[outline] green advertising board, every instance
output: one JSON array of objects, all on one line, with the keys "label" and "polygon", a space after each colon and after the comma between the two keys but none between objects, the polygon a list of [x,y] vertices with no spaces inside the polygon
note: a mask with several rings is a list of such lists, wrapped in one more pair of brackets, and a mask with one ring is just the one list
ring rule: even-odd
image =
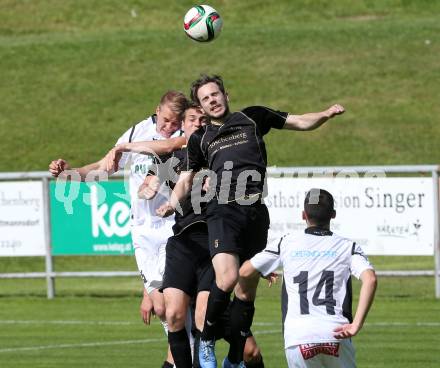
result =
[{"label": "green advertising board", "polygon": [[94,183],[69,182],[57,181],[50,184],[52,255],[100,255],[133,254],[130,232],[130,207],[128,193],[123,181],[113,181]]}]

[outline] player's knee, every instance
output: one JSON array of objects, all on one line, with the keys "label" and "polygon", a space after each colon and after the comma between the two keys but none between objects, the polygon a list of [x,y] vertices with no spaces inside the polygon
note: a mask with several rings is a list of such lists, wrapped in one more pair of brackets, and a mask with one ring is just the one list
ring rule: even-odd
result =
[{"label": "player's knee", "polygon": [[186,316],[186,315],[185,311],[180,308],[175,308],[171,306],[169,306],[166,310],[166,319],[170,329],[173,330],[179,330],[183,328],[185,324]]},{"label": "player's knee", "polygon": [[238,281],[238,271],[234,270],[228,270],[228,271],[216,276],[216,283],[219,289],[223,290],[228,292],[233,290]]}]

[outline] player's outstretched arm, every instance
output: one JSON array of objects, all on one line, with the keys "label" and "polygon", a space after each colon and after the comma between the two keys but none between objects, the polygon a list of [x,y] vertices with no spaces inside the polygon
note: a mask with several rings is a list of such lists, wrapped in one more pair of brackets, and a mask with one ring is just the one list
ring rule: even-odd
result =
[{"label": "player's outstretched arm", "polygon": [[106,166],[107,170],[117,170],[119,161],[123,152],[134,152],[149,155],[154,155],[158,156],[168,154],[181,149],[186,143],[186,138],[182,136],[183,137],[177,137],[164,140],[146,141],[124,143],[117,145],[108,152],[106,156]]},{"label": "player's outstretched arm", "polygon": [[[99,161],[77,168],[71,168],[68,162],[64,159],[60,159],[52,161],[49,165],[49,171],[53,177],[57,177],[67,179],[84,181],[88,178],[90,173],[96,174],[100,174],[104,173],[108,174],[112,174],[114,170],[107,170],[105,157]],[[93,175],[94,178],[98,177],[100,175]],[[73,175],[72,171],[77,174],[78,175]]]},{"label": "player's outstretched arm", "polygon": [[309,130],[313,130],[319,127],[327,121],[335,116],[342,114],[345,112],[344,106],[337,104],[331,106],[327,109],[323,111],[319,112],[315,112],[298,115],[288,115],[284,127],[284,129],[305,131]]},{"label": "player's outstretched arm", "polygon": [[361,273],[360,277],[362,284],[360,291],[359,301],[353,321],[351,324],[347,324],[340,326],[334,330],[335,334],[334,335],[337,339],[349,338],[356,335],[362,328],[368,313],[373,302],[375,293],[377,286],[377,278],[375,273],[373,269],[368,269]]},{"label": "player's outstretched arm", "polygon": [[186,143],[186,137],[183,136],[161,140],[124,143],[116,146],[115,148],[119,148],[121,151],[128,152],[134,152],[148,154],[154,154],[161,155],[171,153],[182,148]]}]

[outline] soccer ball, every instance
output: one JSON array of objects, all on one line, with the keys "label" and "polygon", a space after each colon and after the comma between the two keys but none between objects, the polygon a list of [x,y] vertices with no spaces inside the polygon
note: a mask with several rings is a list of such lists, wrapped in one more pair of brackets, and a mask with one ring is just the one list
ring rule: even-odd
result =
[{"label": "soccer ball", "polygon": [[210,6],[206,5],[199,5],[191,8],[186,14],[184,18],[184,30],[187,36],[196,41],[201,42],[207,42],[211,41],[219,35],[223,25],[223,21],[218,12]]}]

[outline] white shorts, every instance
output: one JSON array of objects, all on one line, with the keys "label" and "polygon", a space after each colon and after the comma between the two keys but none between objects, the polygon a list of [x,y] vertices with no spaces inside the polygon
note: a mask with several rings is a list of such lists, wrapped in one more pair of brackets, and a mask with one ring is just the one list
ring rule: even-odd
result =
[{"label": "white shorts", "polygon": [[162,226],[154,228],[143,226],[132,226],[132,236],[133,246],[135,249],[135,256],[138,268],[146,290],[149,294],[154,290],[159,289],[162,285],[165,263],[165,251],[168,238],[173,235],[171,227],[172,228],[174,221],[166,221]]},{"label": "white shorts", "polygon": [[287,362],[289,368],[356,368],[355,357],[355,349],[350,339],[344,339],[339,342],[338,355],[340,356],[335,356],[324,353],[323,352],[316,354],[316,352],[329,349],[329,354],[333,347],[328,348],[324,348],[321,346],[315,347],[319,344],[310,344],[298,345],[290,347],[285,350]]}]

